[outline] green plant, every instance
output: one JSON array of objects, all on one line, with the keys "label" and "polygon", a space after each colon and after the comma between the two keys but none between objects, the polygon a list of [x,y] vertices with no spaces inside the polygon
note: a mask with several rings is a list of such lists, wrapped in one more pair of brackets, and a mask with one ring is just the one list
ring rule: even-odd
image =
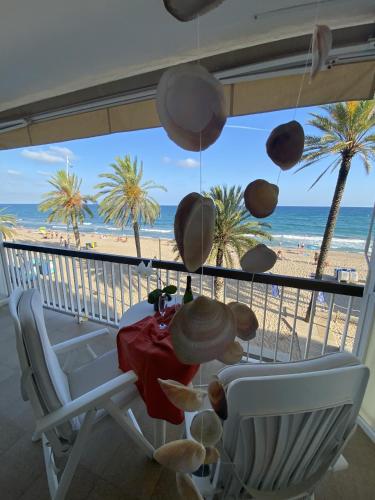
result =
[{"label": "green plant", "polygon": [[177,291],[177,287],[173,285],[168,285],[162,289],[158,288],[149,293],[148,298],[148,303],[153,304],[157,304],[160,296],[163,294],[166,294],[169,302],[171,299],[171,295],[175,294]]}]

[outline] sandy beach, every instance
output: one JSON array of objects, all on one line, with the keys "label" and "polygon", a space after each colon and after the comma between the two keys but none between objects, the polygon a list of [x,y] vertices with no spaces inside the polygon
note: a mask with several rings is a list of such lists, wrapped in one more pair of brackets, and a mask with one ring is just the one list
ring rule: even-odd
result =
[{"label": "sandy beach", "polygon": [[[317,300],[313,319],[310,323],[305,321],[305,315],[312,296],[311,292],[288,287],[280,287],[227,279],[219,297],[227,303],[236,300],[248,305],[255,311],[259,324],[257,337],[249,343],[243,342],[244,349],[269,359],[292,359],[297,360],[305,356],[312,357],[322,354],[322,344],[327,343],[326,352],[342,348],[352,351],[359,314],[359,299],[341,295],[323,294],[321,301]],[[79,294],[81,307],[89,312],[94,303],[96,315],[99,309],[116,324],[126,309],[140,300],[146,300],[149,291],[157,287],[156,272],[150,279],[140,278],[134,266],[123,266],[122,275],[116,265],[100,263],[95,268],[93,260],[84,261],[82,265],[75,262],[76,269],[74,273],[72,261],[68,267],[65,260],[49,260],[56,272],[42,284],[48,290],[52,283],[62,292],[68,281],[75,284],[70,291],[70,301],[76,300]],[[271,273],[290,276],[310,277],[315,270],[314,251],[299,248],[291,249],[276,247],[276,251],[281,250],[281,256]],[[129,256],[136,256],[134,237],[121,238],[93,233],[81,233],[81,246],[85,247],[87,243],[97,243],[93,253],[107,253]],[[326,270],[326,279],[334,281],[334,267],[354,267],[358,273],[358,283],[363,284],[366,277],[366,263],[363,254],[337,251],[329,253],[329,264]],[[163,239],[141,238],[142,257],[155,259],[175,260],[172,240]],[[53,238],[47,238],[35,230],[17,228],[15,241],[48,246],[60,246],[60,236],[66,237],[66,233],[55,233]],[[193,293],[213,296],[213,279],[192,274]],[[183,295],[187,275],[163,271],[159,276],[165,284],[175,284]],[[69,300],[68,290],[65,290],[67,304]],[[17,260],[22,266],[22,258]],[[73,243],[73,234],[69,239]]]}]

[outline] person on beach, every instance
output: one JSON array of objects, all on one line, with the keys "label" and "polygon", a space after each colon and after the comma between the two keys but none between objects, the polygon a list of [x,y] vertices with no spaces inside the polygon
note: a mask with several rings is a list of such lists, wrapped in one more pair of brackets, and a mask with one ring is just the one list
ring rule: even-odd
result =
[{"label": "person on beach", "polygon": [[277,252],[277,258],[280,260],[284,259],[283,258],[282,250],[280,248]]}]

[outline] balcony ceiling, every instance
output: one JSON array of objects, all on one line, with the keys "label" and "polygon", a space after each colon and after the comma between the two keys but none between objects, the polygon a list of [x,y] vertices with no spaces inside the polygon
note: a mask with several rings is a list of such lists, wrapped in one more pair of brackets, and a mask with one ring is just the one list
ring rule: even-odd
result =
[{"label": "balcony ceiling", "polygon": [[26,1],[2,0],[1,5],[0,28],[0,66],[1,70],[0,87],[0,110],[2,118],[11,117],[11,110],[36,102],[161,69],[181,62],[218,55],[243,48],[295,37],[311,33],[317,10],[319,23],[327,23],[334,29],[365,24],[373,20],[374,0],[321,0],[318,9],[315,1],[303,0],[226,0],[216,9],[200,18],[200,49],[197,51],[197,22],[182,23],[173,18],[165,9],[161,0],[66,0],[59,2],[47,0],[32,0]]}]

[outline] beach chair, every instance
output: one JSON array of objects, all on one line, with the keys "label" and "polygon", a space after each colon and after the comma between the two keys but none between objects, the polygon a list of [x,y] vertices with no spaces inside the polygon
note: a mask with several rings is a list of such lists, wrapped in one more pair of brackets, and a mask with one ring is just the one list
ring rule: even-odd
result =
[{"label": "beach chair", "polygon": [[[271,363],[239,365],[223,369],[218,376],[226,388],[228,407],[228,418],[224,422],[220,462],[204,477],[192,476],[194,482],[206,499],[218,498],[227,500],[240,498],[279,499],[313,498],[315,488],[329,470],[342,470],[348,466],[341,454],[356,426],[356,421],[368,380],[369,370],[350,353],[340,352],[309,360],[289,363]],[[186,413],[186,435],[190,438],[190,423],[195,413]]]},{"label": "beach chair", "polygon": [[141,447],[147,456],[152,457],[154,449],[143,435],[129,407],[140,397],[135,384],[137,378],[133,371],[123,373],[118,368],[117,350],[111,351],[74,370],[68,376],[60,367],[57,355],[86,344],[105,330],[95,332],[52,346],[47,335],[39,291],[35,289],[23,290],[16,288],[9,299],[9,308],[14,322],[16,334],[16,343],[21,369],[21,392],[23,399],[30,401],[36,422],[36,430],[33,441],[41,437],[50,495],[53,500],[61,500],[65,498],[75,471],[94,425],[99,425],[102,417],[108,413],[117,422],[136,445]]}]

